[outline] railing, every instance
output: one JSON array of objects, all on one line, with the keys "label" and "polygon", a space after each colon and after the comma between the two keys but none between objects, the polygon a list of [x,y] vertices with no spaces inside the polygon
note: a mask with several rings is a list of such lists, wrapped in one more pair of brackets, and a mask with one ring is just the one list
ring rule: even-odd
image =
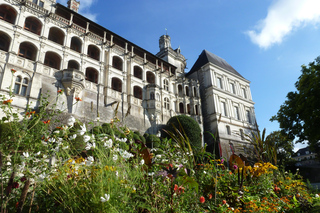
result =
[{"label": "railing", "polygon": [[69,20],[62,17],[58,15],[51,13],[50,16],[52,18],[55,20],[67,25],[69,25]]},{"label": "railing", "polygon": [[31,2],[27,1],[25,1],[25,4],[26,6],[36,10],[42,13],[47,13],[48,11],[42,7],[39,6]]},{"label": "railing", "polygon": [[78,25],[73,23],[72,26],[72,28],[83,33],[86,33],[86,29]]}]

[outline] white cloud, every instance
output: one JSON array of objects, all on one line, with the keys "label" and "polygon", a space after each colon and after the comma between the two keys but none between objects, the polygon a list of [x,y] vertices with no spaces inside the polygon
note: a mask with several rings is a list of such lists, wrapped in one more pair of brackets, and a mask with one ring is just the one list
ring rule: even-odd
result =
[{"label": "white cloud", "polygon": [[285,36],[291,33],[292,31],[302,27],[308,24],[320,24],[320,0],[275,0],[268,10],[268,13],[265,19],[260,20],[255,30],[248,31],[246,32],[249,36],[252,42],[256,44],[261,48],[266,49],[275,44],[280,44]]},{"label": "white cloud", "polygon": [[[96,20],[97,14],[90,11],[90,8],[93,4],[94,3],[98,1],[99,0],[80,0],[79,13],[89,19],[95,22],[96,22]],[[59,3],[65,6],[67,6],[67,1],[69,0],[57,0],[57,3]]]}]

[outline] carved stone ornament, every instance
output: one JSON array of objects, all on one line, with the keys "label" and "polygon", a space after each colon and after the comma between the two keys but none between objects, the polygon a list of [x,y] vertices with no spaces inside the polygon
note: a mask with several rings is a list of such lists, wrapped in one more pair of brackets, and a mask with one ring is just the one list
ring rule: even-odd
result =
[{"label": "carved stone ornament", "polygon": [[66,69],[64,70],[63,70],[56,72],[55,77],[56,77],[58,81],[60,81],[65,89],[66,94],[67,96],[72,95],[79,96],[80,92],[85,88],[85,77],[81,71],[74,69]]}]

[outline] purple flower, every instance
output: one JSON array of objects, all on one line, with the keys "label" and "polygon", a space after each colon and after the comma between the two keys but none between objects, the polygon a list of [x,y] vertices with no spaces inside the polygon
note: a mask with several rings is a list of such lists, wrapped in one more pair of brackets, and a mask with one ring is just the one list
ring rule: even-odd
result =
[{"label": "purple flower", "polygon": [[235,165],[233,167],[234,170],[238,169],[238,167],[239,166]]},{"label": "purple flower", "polygon": [[224,161],[224,160],[222,157],[221,162],[222,165]]}]

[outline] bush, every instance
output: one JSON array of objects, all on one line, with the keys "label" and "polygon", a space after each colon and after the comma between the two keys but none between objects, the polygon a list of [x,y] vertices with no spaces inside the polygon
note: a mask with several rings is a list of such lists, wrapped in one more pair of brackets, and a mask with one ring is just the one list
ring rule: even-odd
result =
[{"label": "bush", "polygon": [[153,143],[153,148],[158,148],[161,141],[160,138],[159,139],[156,135],[150,134],[150,135],[148,134],[146,138],[146,144],[148,148],[152,148],[152,141]]},{"label": "bush", "polygon": [[[175,128],[177,128],[181,133],[185,132],[185,136],[187,136],[192,147],[195,151],[201,149],[201,139],[202,141],[201,134],[201,130],[199,124],[192,118],[188,116],[184,115],[180,115],[170,118],[166,125],[165,130],[171,132],[175,134],[176,133]],[[165,134],[166,137],[169,137],[169,135]]]}]

